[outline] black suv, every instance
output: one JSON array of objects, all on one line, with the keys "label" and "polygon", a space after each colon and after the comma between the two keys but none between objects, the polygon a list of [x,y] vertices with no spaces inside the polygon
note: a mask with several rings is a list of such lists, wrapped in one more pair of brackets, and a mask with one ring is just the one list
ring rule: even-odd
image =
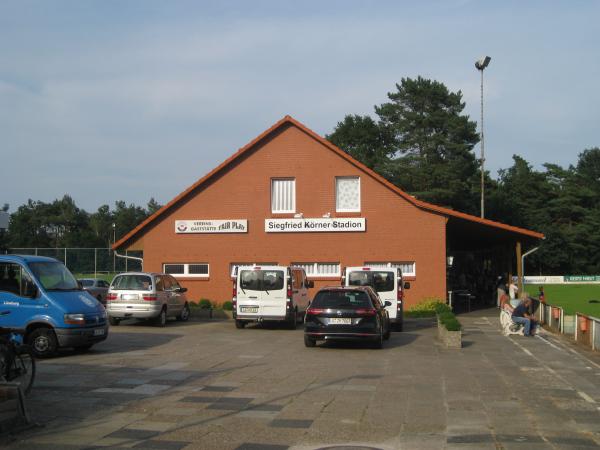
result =
[{"label": "black suv", "polygon": [[366,339],[372,341],[377,348],[382,348],[384,340],[390,339],[390,318],[384,306],[389,306],[390,302],[383,304],[374,290],[367,286],[358,286],[344,287],[336,286],[334,287],[324,287],[317,292],[305,315],[305,328],[304,339],[306,347],[314,347],[317,340]]}]

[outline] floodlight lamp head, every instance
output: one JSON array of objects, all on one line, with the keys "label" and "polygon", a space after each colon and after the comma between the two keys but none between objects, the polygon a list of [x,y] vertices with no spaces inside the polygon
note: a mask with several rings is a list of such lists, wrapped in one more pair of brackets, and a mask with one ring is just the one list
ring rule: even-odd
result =
[{"label": "floodlight lamp head", "polygon": [[489,64],[491,60],[491,57],[487,56],[484,56],[475,62],[475,67],[479,70],[483,71]]}]

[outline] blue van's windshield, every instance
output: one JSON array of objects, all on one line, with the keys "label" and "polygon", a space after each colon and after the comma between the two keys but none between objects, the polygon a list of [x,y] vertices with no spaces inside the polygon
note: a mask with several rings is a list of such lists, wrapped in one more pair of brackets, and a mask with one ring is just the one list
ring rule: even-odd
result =
[{"label": "blue van's windshield", "polygon": [[29,266],[31,270],[44,289],[51,291],[57,291],[80,290],[77,281],[67,268],[62,263],[56,262],[30,262]]}]

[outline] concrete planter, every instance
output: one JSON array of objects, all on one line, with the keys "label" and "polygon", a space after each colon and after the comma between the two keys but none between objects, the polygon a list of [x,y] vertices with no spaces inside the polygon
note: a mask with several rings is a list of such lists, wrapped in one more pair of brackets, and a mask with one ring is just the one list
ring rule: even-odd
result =
[{"label": "concrete planter", "polygon": [[438,339],[448,348],[462,348],[462,331],[448,331],[444,325],[437,319],[438,327]]}]

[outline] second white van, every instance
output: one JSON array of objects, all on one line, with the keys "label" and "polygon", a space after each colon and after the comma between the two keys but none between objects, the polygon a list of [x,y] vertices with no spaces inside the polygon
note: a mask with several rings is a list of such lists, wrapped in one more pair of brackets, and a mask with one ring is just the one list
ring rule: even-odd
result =
[{"label": "second white van", "polygon": [[403,315],[404,289],[410,289],[410,282],[404,282],[402,272],[400,268],[390,267],[380,267],[362,266],[360,267],[348,267],[344,270],[342,278],[342,285],[347,286],[371,286],[378,294],[383,304],[390,301],[390,306],[386,306],[393,328],[397,331],[403,331]]},{"label": "second white van", "polygon": [[299,319],[303,318],[310,301],[308,289],[315,285],[312,281],[307,280],[305,271],[302,267],[286,266],[239,266],[234,269],[233,291],[232,298],[234,319],[237,328],[244,328],[247,323],[251,322],[274,321],[284,321],[290,329],[295,329]]}]

